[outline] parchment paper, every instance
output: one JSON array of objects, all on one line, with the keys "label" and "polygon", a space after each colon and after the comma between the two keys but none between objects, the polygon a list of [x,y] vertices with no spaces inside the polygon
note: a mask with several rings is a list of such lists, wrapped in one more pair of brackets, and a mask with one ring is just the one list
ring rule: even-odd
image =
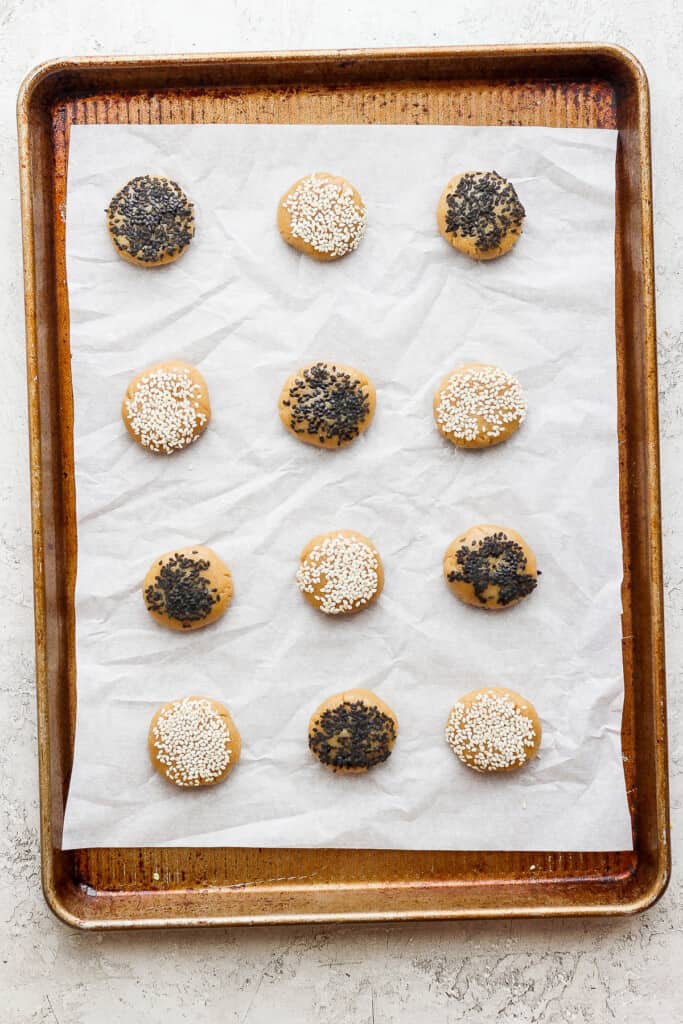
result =
[{"label": "parchment paper", "polygon": [[[622,559],[618,509],[614,311],[614,131],[521,128],[256,126],[71,127],[67,215],[78,515],[77,641],[78,711],[75,758],[64,828],[63,846],[209,845],[596,850],[632,848],[619,739],[623,693],[620,635]],[[150,717],[161,702],[192,693],[216,697],[228,704],[242,733],[243,758],[226,784],[200,792],[176,790],[151,769],[145,744]],[[377,419],[350,448],[329,454],[298,444],[282,428],[275,408],[280,387],[289,371],[317,358],[346,362],[367,372],[378,389]],[[501,684],[519,690],[537,705],[545,731],[539,758],[525,772],[498,777],[476,775],[459,764],[445,744],[443,728],[452,701],[472,687]],[[175,356],[199,366],[209,385],[215,418],[199,444],[170,458],[154,457],[130,441],[119,414],[127,381],[141,368]],[[197,238],[180,262],[159,270],[140,270],[119,259],[107,236],[104,211],[112,194],[132,176],[150,171],[176,178],[197,205]],[[462,452],[441,440],[432,422],[431,395],[442,376],[464,360],[492,361],[518,375],[529,399],[529,419],[511,441],[488,452]],[[503,614],[487,614],[455,601],[441,578],[442,554],[454,535],[478,521],[513,526],[530,542],[544,575],[530,599]],[[528,214],[523,237],[511,256],[479,265],[453,252],[436,232],[435,207],[444,182],[458,170],[492,167],[513,180]],[[301,257],[281,241],[275,226],[276,201],[292,181],[313,169],[345,174],[362,191],[370,215],[366,236],[357,253],[331,266]],[[159,628],[145,612],[139,585],[156,554],[191,543],[207,543],[223,556],[234,574],[235,601],[220,623],[187,636]],[[394,707],[401,725],[393,757],[365,777],[340,777],[323,770],[307,749],[308,715],[326,695],[350,686],[369,687]],[[350,619],[325,618],[307,605],[293,584],[299,552],[313,534],[347,526],[373,538],[385,562],[386,588],[377,605]]]}]

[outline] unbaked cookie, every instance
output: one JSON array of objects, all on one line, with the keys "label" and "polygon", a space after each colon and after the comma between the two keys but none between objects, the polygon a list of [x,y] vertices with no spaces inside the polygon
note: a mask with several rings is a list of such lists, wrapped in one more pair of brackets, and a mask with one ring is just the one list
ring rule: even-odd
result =
[{"label": "unbaked cookie", "polygon": [[437,210],[438,227],[443,237],[456,249],[475,260],[491,260],[506,253],[515,245],[521,234],[525,211],[512,184],[494,171],[475,171],[458,174],[449,181],[440,198]]},{"label": "unbaked cookie", "polygon": [[355,188],[342,177],[321,172],[311,174],[296,181],[281,198],[277,214],[278,227],[283,238],[289,245],[319,261],[332,261],[340,258],[357,248],[364,234],[366,225],[366,211],[362,198]]},{"label": "unbaked cookie", "polygon": [[138,266],[154,267],[174,261],[185,252],[194,235],[195,222],[193,205],[177,183],[165,177],[153,175],[144,175],[133,178],[114,195],[107,210],[107,226],[113,242],[120,256]]},{"label": "unbaked cookie", "polygon": [[476,525],[457,537],[449,546],[445,553],[443,567],[445,577],[451,591],[465,603],[491,610],[509,607],[519,602],[536,588],[538,574],[535,556],[522,537],[512,529],[491,525]]},{"label": "unbaked cookie", "polygon": [[198,545],[167,552],[155,560],[145,577],[142,587],[143,596],[147,610],[159,624],[175,630],[195,630],[214,622],[226,612],[232,600],[233,588],[231,573],[223,561],[208,547]]},{"label": "unbaked cookie", "polygon": [[387,760],[393,749],[398,732],[398,722],[394,713],[383,701],[370,691],[358,688],[335,694],[327,698],[312,715],[309,725],[309,748],[322,764],[336,772],[349,773],[361,773]]},{"label": "unbaked cookie", "polygon": [[183,448],[197,440],[209,423],[211,411],[207,385],[201,373],[194,367],[180,360],[173,360],[158,363],[136,375],[129,385],[122,406],[122,416],[128,432],[141,446],[155,453],[170,454]]},{"label": "unbaked cookie", "polygon": [[318,362],[305,367],[288,377],[282,388],[279,399],[279,414],[284,425],[298,440],[314,446],[331,449],[346,446],[367,429],[374,415],[376,403],[376,390],[365,374],[350,367],[334,363]]},{"label": "unbaked cookie", "polygon": [[149,729],[148,744],[151,761],[155,769],[169,781],[180,787],[212,786],[226,778],[238,762],[241,751],[240,735],[227,708],[217,701],[210,698],[191,696],[164,704],[153,716]]},{"label": "unbaked cookie", "polygon": [[296,578],[297,585],[308,602],[324,614],[331,615],[355,613],[376,601],[382,591],[384,580],[383,566],[378,552],[370,540],[359,533],[349,530],[340,530],[318,535],[313,538],[302,551]]},{"label": "unbaked cookie", "polygon": [[501,443],[513,434],[525,419],[527,409],[525,397],[517,379],[496,366],[479,363],[466,363],[444,378],[434,396],[433,409],[436,426],[443,436],[457,446],[465,448],[481,448]]},{"label": "unbaked cookie", "polygon": [[541,741],[541,723],[532,703],[513,691],[504,688],[496,687],[471,691],[458,700],[449,713],[446,728],[446,739],[451,749],[463,763],[479,772],[511,771],[522,767],[536,755]]}]

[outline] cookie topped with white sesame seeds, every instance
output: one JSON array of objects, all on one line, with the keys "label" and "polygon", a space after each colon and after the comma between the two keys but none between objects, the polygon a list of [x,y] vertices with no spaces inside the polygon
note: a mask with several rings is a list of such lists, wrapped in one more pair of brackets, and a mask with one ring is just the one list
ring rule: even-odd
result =
[{"label": "cookie topped with white sesame seeds", "polygon": [[168,702],[158,709],[151,721],[148,736],[148,747],[153,766],[163,776],[178,787],[191,788],[215,785],[226,778],[238,762],[241,751],[240,735],[227,708],[216,700],[197,696],[191,696]]},{"label": "cookie topped with white sesame seeds", "polygon": [[334,261],[355,250],[364,236],[366,224],[366,209],[360,194],[345,178],[323,172],[308,175],[296,181],[282,197],[278,205],[277,218],[278,227],[283,238],[289,245],[319,261]]},{"label": "cookie topped with white sesame seeds", "polygon": [[496,445],[506,440],[517,430],[526,417],[527,404],[519,382],[514,376],[493,365],[478,363],[467,363],[456,369],[443,379],[434,396],[433,411],[437,428],[443,436],[457,446],[464,448],[481,448]]},{"label": "cookie topped with white sesame seeds", "polygon": [[221,558],[209,548],[202,545],[175,549],[158,556],[149,568],[142,585],[142,593],[147,610],[156,622],[171,629],[182,631],[196,630],[214,622],[227,611],[233,597],[233,586],[231,572]]},{"label": "cookie topped with white sesame seeds", "polygon": [[284,383],[279,396],[279,413],[282,423],[293,436],[304,443],[322,448],[337,449],[349,445],[368,428],[373,418],[376,404],[376,388],[365,374],[351,367],[327,362],[318,362],[302,368],[289,376]]},{"label": "cookie topped with white sesame seeds", "polygon": [[171,454],[195,442],[207,427],[211,416],[211,410],[207,385],[201,373],[193,366],[179,359],[156,364],[137,374],[128,386],[122,405],[122,415],[127,431],[143,447],[156,454]]},{"label": "cookie topped with white sesame seeds", "polygon": [[535,590],[540,572],[537,568],[535,555],[520,534],[510,528],[491,525],[475,525],[454,539],[445,552],[443,570],[449,589],[463,602],[483,609],[496,610],[511,607],[521,601]]},{"label": "cookie topped with white sesame seeds", "polygon": [[541,741],[542,730],[538,715],[532,703],[513,691],[500,687],[473,690],[459,699],[450,710],[446,726],[446,739],[452,751],[465,765],[479,772],[511,771],[522,767],[535,757]]},{"label": "cookie topped with white sesame seeds", "polygon": [[525,212],[513,184],[495,171],[475,171],[458,174],[449,181],[443,191],[437,207],[437,221],[440,232],[446,241],[456,249],[475,260],[492,260],[508,252],[516,243],[521,235]]},{"label": "cookie topped with white sesame seeds", "polygon": [[305,599],[314,607],[326,615],[348,614],[358,612],[377,600],[383,588],[384,578],[382,562],[377,550],[370,540],[361,534],[350,530],[339,530],[315,536],[304,548],[300,557],[300,565],[296,575],[296,582]]},{"label": "cookie topped with white sesame seeds", "polygon": [[112,198],[106,211],[108,229],[116,250],[122,258],[138,266],[156,267],[176,260],[185,252],[193,239],[195,227],[194,207],[181,187],[175,182],[165,177],[156,175],[142,175],[131,179]]}]

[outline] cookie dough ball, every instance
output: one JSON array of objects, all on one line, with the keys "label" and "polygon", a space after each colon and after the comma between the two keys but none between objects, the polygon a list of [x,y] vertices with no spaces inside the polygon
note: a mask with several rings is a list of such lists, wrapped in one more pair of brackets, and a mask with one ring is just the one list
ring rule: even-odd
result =
[{"label": "cookie dough ball", "polygon": [[184,253],[194,236],[195,222],[193,205],[177,183],[165,177],[153,175],[144,175],[133,178],[114,195],[106,211],[108,229],[115,247],[121,257],[136,265],[144,267],[156,267],[176,260]]},{"label": "cookie dough ball", "polygon": [[211,411],[207,385],[201,373],[195,368],[179,359],[158,363],[135,376],[129,385],[122,406],[122,417],[129,434],[143,447],[154,453],[169,454],[186,447],[197,440],[207,427],[211,416]]},{"label": "cookie dough ball", "polygon": [[393,749],[398,732],[398,722],[394,713],[383,701],[370,691],[358,688],[335,694],[327,698],[312,715],[309,725],[309,748],[322,764],[337,772],[353,774],[362,773],[387,760]]},{"label": "cookie dough ball", "polygon": [[334,449],[348,445],[367,429],[374,415],[376,403],[376,390],[366,375],[350,367],[332,363],[318,362],[305,367],[289,376],[284,384],[279,397],[279,415],[286,429],[301,442],[323,448]]},{"label": "cookie dough ball", "polygon": [[296,181],[280,199],[277,216],[278,228],[283,238],[289,245],[319,261],[333,261],[344,256],[357,248],[364,234],[366,225],[366,210],[360,194],[347,180],[341,177],[321,172],[311,174]]},{"label": "cookie dough ball", "polygon": [[517,242],[521,234],[525,211],[512,184],[494,171],[476,171],[458,174],[449,181],[440,198],[437,210],[438,227],[443,237],[456,249],[475,260],[491,260],[508,252]]},{"label": "cookie dough ball", "polygon": [[358,532],[347,530],[340,530],[315,536],[302,551],[296,578],[297,585],[308,602],[324,614],[331,615],[355,613],[375,602],[382,591],[384,580],[383,566],[378,552],[370,540]]},{"label": "cookie dough ball", "polygon": [[525,397],[517,379],[496,366],[479,363],[466,363],[444,378],[434,396],[433,409],[436,426],[442,435],[458,447],[467,448],[483,448],[501,443],[513,434],[525,419],[527,409]]},{"label": "cookie dough ball", "polygon": [[535,556],[522,537],[512,529],[491,525],[476,525],[457,537],[449,546],[445,554],[443,568],[445,577],[451,591],[465,603],[490,610],[502,609],[518,603],[536,588],[538,574]]},{"label": "cookie dough ball", "polygon": [[213,699],[196,696],[191,696],[164,704],[153,716],[149,729],[148,744],[151,761],[155,769],[169,781],[180,787],[212,786],[224,780],[237,764],[241,751],[240,735],[227,708]]},{"label": "cookie dough ball", "polygon": [[142,588],[143,596],[147,610],[159,624],[175,630],[195,630],[211,624],[225,613],[232,600],[233,588],[231,573],[223,561],[208,547],[199,545],[166,552],[154,561],[145,577]]},{"label": "cookie dough ball", "polygon": [[452,751],[467,766],[479,772],[513,771],[523,766],[535,757],[541,741],[541,723],[532,703],[511,690],[497,687],[471,691],[459,699],[451,709],[446,726],[446,739]]}]

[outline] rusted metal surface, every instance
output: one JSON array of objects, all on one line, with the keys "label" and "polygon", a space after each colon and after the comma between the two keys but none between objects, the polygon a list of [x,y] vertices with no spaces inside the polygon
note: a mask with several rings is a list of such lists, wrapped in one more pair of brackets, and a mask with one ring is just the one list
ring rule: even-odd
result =
[{"label": "rusted metal surface", "polygon": [[[648,87],[643,70],[631,55],[615,46],[570,45],[56,60],[37,69],[23,83],[18,104],[22,199],[31,461],[43,881],[47,902],[64,921],[86,929],[185,925],[633,913],[650,906],[665,889],[670,869],[667,777]],[[71,764],[76,701],[73,593],[77,552],[74,483],[68,301],[65,271],[66,177],[70,124],[227,122],[496,124],[618,128],[616,257],[616,324],[624,581],[623,652],[626,697],[622,738],[635,848],[632,853],[346,851],[273,849],[100,849],[63,852],[59,849],[64,805]]]}]

